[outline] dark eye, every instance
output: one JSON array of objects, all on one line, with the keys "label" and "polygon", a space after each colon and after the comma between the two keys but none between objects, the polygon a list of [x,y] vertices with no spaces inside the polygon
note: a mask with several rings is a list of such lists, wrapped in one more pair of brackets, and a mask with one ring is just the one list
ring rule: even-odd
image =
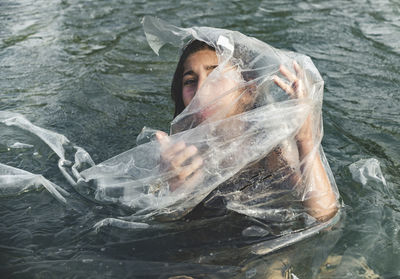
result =
[{"label": "dark eye", "polygon": [[197,81],[194,79],[188,79],[184,81],[183,85],[185,86],[186,85],[190,85],[195,83]]}]

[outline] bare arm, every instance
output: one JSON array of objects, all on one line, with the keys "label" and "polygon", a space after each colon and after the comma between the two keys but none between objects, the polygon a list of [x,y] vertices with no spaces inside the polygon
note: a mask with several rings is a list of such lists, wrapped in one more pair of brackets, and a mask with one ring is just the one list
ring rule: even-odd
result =
[{"label": "bare arm", "polygon": [[[304,204],[311,215],[320,221],[329,220],[337,211],[337,201],[327,174],[324,167],[321,159],[321,155],[318,149],[315,149],[315,143],[312,134],[312,120],[310,114],[296,136],[296,141],[298,149],[301,175],[306,186],[311,185],[311,191],[306,193]],[[276,76],[274,78],[274,82],[293,98],[306,98],[306,92],[303,81],[304,73],[300,66],[295,61],[293,64],[296,74],[293,73],[283,66],[279,69],[282,74],[289,82],[289,84],[284,80]]]},{"label": "bare arm", "polygon": [[[319,150],[312,150],[313,143],[299,140],[297,142],[299,153],[299,158],[300,162],[306,160],[306,166],[301,168],[301,171],[306,174],[305,176],[307,185],[312,185],[312,191],[308,192],[305,198],[305,205],[309,210],[310,214],[320,221],[324,221],[330,219],[337,211],[337,206],[336,197],[333,191],[328,177],[322,162]],[[306,155],[311,155],[309,159],[305,159]],[[313,151],[317,154],[312,154]]]}]

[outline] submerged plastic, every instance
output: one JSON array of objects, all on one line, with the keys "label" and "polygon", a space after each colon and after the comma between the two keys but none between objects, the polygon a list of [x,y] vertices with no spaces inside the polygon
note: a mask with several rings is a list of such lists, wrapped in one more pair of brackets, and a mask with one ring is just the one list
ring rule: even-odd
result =
[{"label": "submerged plastic", "polygon": [[[150,45],[157,54],[164,44],[170,43],[180,47],[194,39],[202,41],[213,47],[218,58],[218,67],[211,72],[188,106],[172,122],[167,145],[160,143],[154,136],[156,131],[146,128],[138,138],[139,146],[96,165],[87,152],[80,147],[74,146],[74,161],[65,159],[65,145],[72,145],[64,136],[37,127],[20,115],[1,111],[0,120],[7,125],[14,125],[34,133],[49,145],[60,158],[59,168],[73,187],[84,196],[99,202],[112,203],[131,208],[134,212],[132,216],[123,220],[110,218],[96,223],[96,230],[105,224],[134,229],[146,229],[149,222],[175,220],[184,218],[193,219],[226,214],[232,212],[254,221],[254,225],[242,227],[242,237],[267,237],[272,240],[252,246],[254,254],[266,254],[311,235],[332,224],[338,218],[321,218],[316,212],[321,209],[335,213],[338,207],[338,191],[320,143],[323,135],[321,110],[323,90],[323,80],[309,57],[294,52],[278,50],[263,42],[234,31],[205,27],[179,28],[153,18],[144,18],[143,23],[145,34]],[[166,167],[162,159],[166,150],[176,144],[183,144],[187,147],[195,146],[202,163],[196,172],[196,179],[190,179],[176,187],[171,186],[178,173]],[[303,96],[298,94],[295,83],[289,83],[286,91],[276,84],[276,76],[283,78],[281,64],[290,70],[302,87]],[[7,165],[0,165],[1,180],[8,179]],[[302,137],[306,130],[308,149],[304,149]],[[316,164],[320,164],[323,172],[315,173]],[[62,196],[58,187],[52,187],[52,191]],[[299,68],[293,69],[294,61],[298,62]],[[10,174],[21,175],[16,170]],[[33,182],[38,178],[32,175]]]}]

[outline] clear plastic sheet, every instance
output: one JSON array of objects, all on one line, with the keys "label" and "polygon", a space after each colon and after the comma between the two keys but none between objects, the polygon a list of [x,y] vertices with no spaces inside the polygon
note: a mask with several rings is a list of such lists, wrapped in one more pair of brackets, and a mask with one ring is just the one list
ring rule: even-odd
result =
[{"label": "clear plastic sheet", "polygon": [[33,190],[37,190],[41,186],[45,187],[57,200],[65,204],[67,202],[64,196],[68,196],[70,194],[55,184],[46,179],[41,175],[33,174],[29,172],[8,166],[0,163],[0,197],[6,196],[17,195],[27,191]]},{"label": "clear plastic sheet", "polygon": [[[21,114],[5,111],[0,111],[0,123],[9,126],[14,126],[27,131],[37,136],[51,148],[59,158],[58,167],[63,174],[72,185],[76,186],[75,180],[71,177],[72,173],[78,174],[77,168],[83,165],[88,166],[93,166],[94,164],[89,154],[81,148],[76,146],[72,146],[69,140],[64,136],[54,132],[44,129],[33,124]],[[16,195],[31,190],[38,189],[42,186],[47,190],[59,201],[65,204],[67,203],[66,197],[70,196],[68,192],[45,178],[41,174],[36,174],[0,163],[0,196]],[[74,163],[66,159],[66,150],[74,149]],[[32,145],[16,142],[9,147],[12,148],[22,148],[33,147]]]},{"label": "clear plastic sheet", "polygon": [[[140,135],[141,140],[149,137],[150,141],[82,172],[80,183],[86,183],[96,189],[96,199],[124,204],[136,210],[135,215],[157,216],[168,219],[176,219],[184,216],[201,203],[205,207],[216,209],[221,207],[268,222],[286,223],[301,219],[308,224],[315,222],[312,208],[307,208],[308,199],[318,204],[318,196],[331,196],[330,203],[317,205],[329,209],[337,206],[338,192],[332,175],[321,148],[322,128],[321,113],[323,86],[323,80],[309,57],[291,52],[278,50],[262,42],[233,31],[205,27],[179,28],[153,18],[144,18],[143,23],[146,36],[150,45],[157,54],[166,42],[182,47],[190,38],[205,42],[214,48],[218,57],[218,67],[211,72],[188,106],[171,122],[171,134],[168,138],[169,147],[181,142],[188,146],[195,146],[202,159],[201,178],[185,184],[172,192],[170,183],[177,174],[162,167],[160,160],[167,147],[161,145],[152,135],[156,131],[144,130],[145,135]],[[281,74],[279,69],[282,64],[292,71],[295,60],[301,68],[298,73],[304,95],[300,98],[290,95],[275,84],[274,77]],[[304,133],[304,125],[308,125],[308,144],[312,143],[312,147],[302,154],[298,152],[299,133]],[[315,161],[321,162],[324,172],[315,174]],[[318,186],[323,179],[320,175],[325,175],[330,182]]]},{"label": "clear plastic sheet", "polygon": [[[320,143],[323,135],[321,110],[323,90],[323,80],[309,57],[294,52],[278,50],[263,42],[234,31],[204,27],[179,28],[153,18],[144,18],[143,23],[145,34],[150,45],[157,54],[164,44],[169,43],[181,47],[190,40],[195,39],[206,43],[214,48],[218,59],[218,65],[209,75],[190,103],[172,122],[167,144],[163,144],[155,137],[156,131],[146,128],[138,138],[138,146],[112,158],[96,165],[85,150],[72,144],[63,136],[36,126],[20,115],[8,112],[1,112],[0,119],[3,124],[17,126],[38,135],[59,157],[59,168],[71,185],[85,197],[104,203],[114,203],[133,209],[132,217],[119,219],[107,218],[95,224],[96,230],[106,225],[132,229],[147,229],[149,223],[186,219],[202,219],[208,216],[222,216],[231,212],[252,220],[253,224],[240,228],[243,237],[268,237],[268,241],[259,243],[251,248],[252,254],[266,254],[314,234],[336,222],[339,196],[337,188]],[[178,174],[165,166],[163,153],[176,144],[195,147],[202,163],[197,172],[198,176],[181,184],[177,187],[172,187],[172,183]],[[42,177],[0,164],[1,182],[23,184],[26,177],[32,185],[43,185],[64,203],[63,195],[69,194]],[[295,77],[295,82],[286,80],[290,74],[285,73],[282,66]],[[287,82],[287,89],[277,83],[277,77]],[[67,148],[75,154],[67,160],[65,153]],[[18,186],[14,193],[25,189]],[[2,195],[9,190],[2,190]]]},{"label": "clear plastic sheet", "polygon": [[367,184],[368,180],[372,180],[381,183],[385,186],[387,185],[385,179],[383,175],[380,167],[380,163],[377,159],[373,158],[368,158],[370,159],[363,159],[358,161],[354,163],[349,166],[349,169],[352,175],[353,180],[357,181],[363,185]]}]

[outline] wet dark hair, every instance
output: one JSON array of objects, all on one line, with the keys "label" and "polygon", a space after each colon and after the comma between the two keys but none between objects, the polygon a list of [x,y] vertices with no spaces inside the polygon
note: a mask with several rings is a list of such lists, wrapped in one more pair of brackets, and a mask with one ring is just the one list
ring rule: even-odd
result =
[{"label": "wet dark hair", "polygon": [[174,118],[183,111],[185,107],[184,105],[182,93],[182,83],[184,67],[184,64],[186,60],[190,55],[202,50],[211,50],[215,51],[215,48],[202,41],[197,40],[193,40],[188,43],[184,48],[181,56],[177,65],[173,78],[171,86],[171,96],[175,104]]}]

